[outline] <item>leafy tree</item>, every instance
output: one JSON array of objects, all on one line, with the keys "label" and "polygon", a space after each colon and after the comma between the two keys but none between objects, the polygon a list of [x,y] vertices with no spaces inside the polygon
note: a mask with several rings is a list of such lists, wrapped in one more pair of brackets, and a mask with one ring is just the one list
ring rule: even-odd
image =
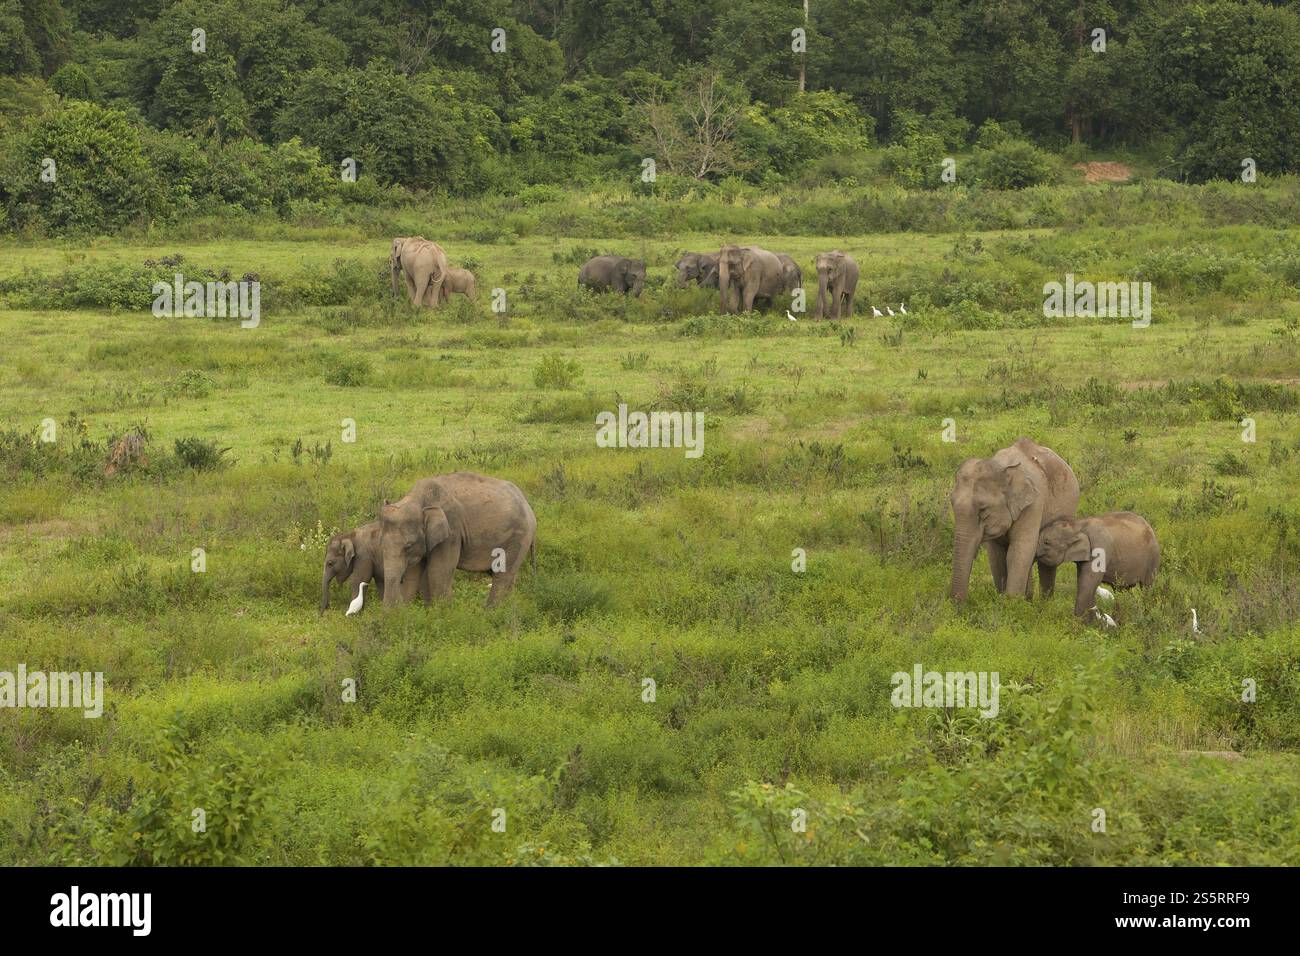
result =
[{"label": "leafy tree", "polygon": [[1262,172],[1300,171],[1300,17],[1293,10],[1256,3],[1217,2],[1180,9],[1164,21],[1151,43],[1153,55],[1149,80],[1154,97],[1182,132],[1179,156],[1185,175],[1197,180],[1240,176],[1243,158],[1253,158]]},{"label": "leafy tree", "polygon": [[316,69],[308,72],[288,97],[274,125],[279,138],[295,136],[318,148],[329,165],[350,157],[358,161],[358,175],[372,176],[381,182],[461,193],[482,190],[489,182],[488,166],[502,135],[498,117],[489,108],[466,101],[453,86],[430,74],[408,78],[382,62],[373,62],[364,69]]},{"label": "leafy tree", "polygon": [[[123,113],[82,101],[71,101],[33,120],[30,126],[9,137],[0,152],[5,158],[0,166],[0,203],[15,226],[43,224],[58,232],[106,232],[116,230],[134,221],[169,215],[166,191],[145,153],[143,131]],[[47,158],[54,160],[54,182],[41,181],[42,162]]]}]

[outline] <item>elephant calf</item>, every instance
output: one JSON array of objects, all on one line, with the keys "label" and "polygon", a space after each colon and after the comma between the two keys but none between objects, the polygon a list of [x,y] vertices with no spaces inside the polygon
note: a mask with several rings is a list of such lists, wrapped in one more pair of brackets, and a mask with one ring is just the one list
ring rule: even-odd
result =
[{"label": "elephant calf", "polygon": [[444,301],[449,300],[451,295],[458,293],[463,295],[472,300],[476,299],[476,280],[474,274],[467,269],[451,267],[447,269],[443,290]]},{"label": "elephant calf", "polygon": [[614,291],[639,297],[643,289],[646,276],[646,265],[644,260],[608,255],[590,258],[580,269],[578,284],[596,291]]},{"label": "elephant calf", "polygon": [[705,288],[718,288],[718,254],[686,252],[675,264],[678,275],[678,285],[683,286],[692,281]]},{"label": "elephant calf", "polygon": [[325,555],[322,582],[321,613],[328,609],[331,584],[335,581],[347,581],[351,599],[355,599],[362,583],[374,580],[377,593],[381,600],[383,596],[383,581],[380,542],[380,525],[378,521],[373,521],[349,532],[336,534],[328,542]]},{"label": "elephant calf", "polygon": [[1067,561],[1073,561],[1078,569],[1075,614],[1085,618],[1095,606],[1096,589],[1102,582],[1120,588],[1151,585],[1160,564],[1160,548],[1153,530],[1147,521],[1136,513],[1120,511],[1093,517],[1061,518],[1048,525],[1041,531],[1036,556],[1040,565],[1054,567]]}]

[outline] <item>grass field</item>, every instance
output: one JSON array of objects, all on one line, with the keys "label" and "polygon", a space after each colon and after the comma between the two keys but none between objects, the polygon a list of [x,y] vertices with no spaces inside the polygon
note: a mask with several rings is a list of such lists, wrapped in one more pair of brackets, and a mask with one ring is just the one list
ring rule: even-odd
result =
[{"label": "grass field", "polygon": [[[0,861],[7,863],[853,863],[1256,864],[1300,861],[1300,582],[1300,229],[1172,221],[1162,224],[919,234],[742,236],[797,257],[812,288],[811,256],[838,246],[862,264],[857,317],[845,322],[719,316],[712,295],[669,287],[677,251],[716,249],[731,231],[631,238],[537,235],[504,241],[443,240],[451,259],[477,269],[481,303],[415,313],[387,294],[387,232],[322,224],[286,237],[16,242],[0,247],[0,669],[103,671],[106,712],[0,710]],[[1154,589],[1118,595],[1115,631],[1082,625],[1071,616],[1074,573],[1063,571],[1055,597],[1030,603],[996,596],[982,556],[964,609],[946,600],[953,534],[948,495],[956,467],[1026,435],[1057,450],[1080,477],[1083,513],[1138,510],[1160,535],[1164,562]],[[323,547],[330,534],[366,522],[417,478],[460,468],[506,477],[525,490],[538,516],[539,565],[500,609],[482,609],[488,581],[460,574],[451,602],[343,617],[341,587],[328,614],[316,614]],[[265,284],[262,323],[152,317],[148,274],[256,272]],[[1044,319],[1041,286],[1066,274],[1153,282],[1154,323],[1134,330],[1127,319]],[[597,448],[594,415],[619,406],[705,412],[705,453]],[[983,721],[970,710],[892,708],[890,675],[924,669],[1000,672],[1001,714]],[[594,297],[573,287],[579,262],[598,250],[646,256],[652,279],[639,302]],[[105,477],[110,442],[134,427],[147,437],[147,461]],[[872,319],[870,307],[907,301],[906,319]],[[492,288],[507,290],[504,316],[487,308]],[[38,441],[43,419],[58,423],[57,442]],[[206,551],[206,571],[190,571],[194,548]],[[356,421],[356,442],[341,441],[343,419]],[[357,701],[342,701],[343,680],[356,680]],[[179,253],[179,267],[143,265]]]}]

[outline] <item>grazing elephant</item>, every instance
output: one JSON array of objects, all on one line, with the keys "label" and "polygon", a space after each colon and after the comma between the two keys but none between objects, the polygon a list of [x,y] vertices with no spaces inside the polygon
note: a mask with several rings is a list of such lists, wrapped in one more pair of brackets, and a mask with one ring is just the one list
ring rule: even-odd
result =
[{"label": "grazing elephant", "polygon": [[[1069,465],[1050,449],[1022,437],[1011,446],[1000,450],[991,458],[965,460],[957,471],[951,502],[955,520],[953,565],[949,595],[959,604],[966,599],[972,564],[982,544],[987,544],[991,571],[999,593],[1030,596],[1032,589],[1030,570],[1034,563],[1041,529],[1055,520],[1075,517],[1079,499],[1079,484]],[[1054,585],[1056,567],[1039,563],[1039,575],[1043,594],[1050,595]]]},{"label": "grazing elephant", "polygon": [[468,471],[418,480],[409,493],[394,503],[385,502],[380,514],[382,564],[385,582],[384,605],[392,606],[410,599],[407,591],[395,587],[423,570],[422,592],[428,597],[449,597],[456,568],[493,574],[487,607],[495,606],[510,590],[527,554],[532,553],[535,567],[536,517],[520,489],[510,482]]},{"label": "grazing elephant", "polygon": [[436,306],[445,300],[442,290],[448,268],[448,262],[445,252],[438,244],[417,236],[394,238],[390,253],[390,275],[393,294],[398,295],[398,274],[404,278],[407,293],[413,306],[423,305]]},{"label": "grazing elephant", "polygon": [[737,311],[749,312],[753,310],[755,300],[761,298],[771,301],[785,290],[786,277],[783,264],[776,254],[755,246],[726,245],[720,250],[718,271],[721,311],[725,313],[733,311],[730,304],[732,288],[736,289]]},{"label": "grazing elephant", "polygon": [[818,292],[815,318],[820,319],[827,315],[826,305],[829,291],[829,318],[852,318],[854,293],[859,276],[859,266],[851,256],[836,250],[829,253],[823,253],[816,256],[815,265],[818,275]]},{"label": "grazing elephant", "polygon": [[585,286],[596,291],[614,291],[639,297],[643,289],[646,276],[646,265],[644,260],[609,255],[593,257],[581,267],[578,280],[579,286]]},{"label": "grazing elephant", "polygon": [[476,280],[474,274],[467,269],[451,267],[447,270],[446,279],[443,286],[443,301],[449,300],[451,295],[457,293],[462,294],[471,300],[476,300]]},{"label": "grazing elephant", "polygon": [[373,521],[348,532],[333,535],[327,545],[323,568],[322,583],[321,614],[329,608],[330,585],[335,581],[346,581],[350,592],[349,599],[355,599],[363,582],[373,581],[380,597],[384,595],[384,582],[381,563],[380,540],[380,522]]},{"label": "grazing elephant", "polygon": [[791,256],[783,254],[776,254],[782,265],[784,289],[785,292],[792,292],[802,286],[802,270]]},{"label": "grazing elephant", "polygon": [[1120,511],[1093,517],[1061,518],[1047,525],[1040,533],[1036,555],[1040,566],[1055,567],[1067,561],[1075,562],[1077,569],[1076,615],[1084,617],[1095,607],[1097,586],[1105,582],[1117,588],[1150,587],[1160,564],[1160,548],[1153,529],[1145,519],[1132,512]]},{"label": "grazing elephant", "polygon": [[718,288],[718,254],[704,254],[687,252],[676,263],[678,285],[683,286],[694,280],[700,287],[711,288]]}]

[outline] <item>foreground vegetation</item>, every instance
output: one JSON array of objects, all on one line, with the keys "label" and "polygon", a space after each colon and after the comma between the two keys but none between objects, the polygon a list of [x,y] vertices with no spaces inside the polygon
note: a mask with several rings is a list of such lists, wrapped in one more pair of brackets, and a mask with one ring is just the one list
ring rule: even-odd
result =
[{"label": "foreground vegetation", "polygon": [[[1300,548],[1300,258],[1297,232],[1269,221],[1296,202],[1294,182],[1243,193],[1222,185],[1052,189],[944,200],[931,233],[815,234],[798,208],[698,197],[677,207],[650,199],[555,196],[491,219],[477,206],[376,211],[369,221],[245,223],[79,243],[8,244],[0,269],[6,337],[0,379],[0,669],[104,671],[106,715],[0,710],[0,861],[59,863],[1295,863],[1300,842],[1300,658],[1296,655]],[[1057,449],[1081,478],[1083,513],[1132,508],[1152,521],[1165,551],[1156,587],[1117,598],[1118,630],[1100,631],[1072,619],[1072,573],[1049,602],[1000,599],[980,558],[966,609],[945,600],[952,534],[946,499],[956,465],[1023,435]],[[449,604],[346,617],[315,614],[323,544],[423,476],[462,467],[507,477],[522,486],[539,516],[539,563],[502,608],[484,611],[485,581],[461,575]],[[839,246],[863,263],[856,318],[836,324],[765,315],[719,317],[713,295],[667,283],[675,254],[741,234],[809,263],[814,252]],[[483,302],[416,314],[386,294],[386,237],[414,231],[436,237],[478,272]],[[175,273],[261,277],[263,323],[152,317],[150,284]],[[1154,322],[1043,318],[1041,286],[1068,273],[1154,283]],[[596,448],[594,415],[617,406],[706,412],[705,455]],[[919,663],[933,670],[999,671],[1001,714],[891,708],[890,675]],[[626,303],[576,290],[577,265],[594,250],[644,254],[652,272],[644,297]],[[146,454],[106,477],[112,446],[129,432],[142,437]],[[1012,218],[969,232],[965,214],[1000,203]],[[907,301],[906,320],[872,319],[870,307]],[[921,209],[929,195],[899,192],[890,202]],[[507,290],[506,314],[487,308],[491,288]],[[646,231],[617,224],[622,214],[661,224]],[[38,441],[45,418],[58,422],[57,443]],[[206,550],[206,572],[191,572],[192,549]],[[206,810],[207,832],[191,832],[193,809]],[[790,829],[794,809],[808,812],[807,833]],[[356,421],[356,443],[341,441],[342,419]],[[1241,702],[1244,679],[1257,681],[1258,700]],[[806,572],[791,571],[795,548],[807,550]]]}]

